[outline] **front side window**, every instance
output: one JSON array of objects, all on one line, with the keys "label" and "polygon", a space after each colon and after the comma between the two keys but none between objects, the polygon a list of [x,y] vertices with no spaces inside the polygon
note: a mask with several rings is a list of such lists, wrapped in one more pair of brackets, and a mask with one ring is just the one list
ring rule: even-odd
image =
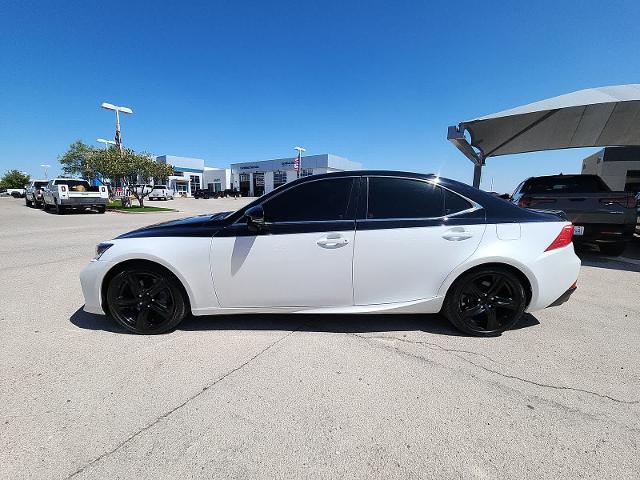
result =
[{"label": "front side window", "polygon": [[413,179],[384,177],[370,177],[367,215],[367,219],[400,219],[440,217],[444,215],[444,205],[442,189],[430,183]]},{"label": "front side window", "polygon": [[331,221],[351,219],[349,203],[354,182],[354,178],[337,178],[324,180],[306,182],[287,190],[267,201],[263,205],[266,221],[271,223],[284,222]]}]

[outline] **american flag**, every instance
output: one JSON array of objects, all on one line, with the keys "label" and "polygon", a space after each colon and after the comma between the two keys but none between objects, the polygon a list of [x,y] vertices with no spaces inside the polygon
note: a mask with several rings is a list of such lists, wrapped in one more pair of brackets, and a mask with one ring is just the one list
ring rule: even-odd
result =
[{"label": "american flag", "polygon": [[294,170],[297,172],[299,172],[301,163],[301,151],[298,151],[298,155],[297,158],[294,159]]}]

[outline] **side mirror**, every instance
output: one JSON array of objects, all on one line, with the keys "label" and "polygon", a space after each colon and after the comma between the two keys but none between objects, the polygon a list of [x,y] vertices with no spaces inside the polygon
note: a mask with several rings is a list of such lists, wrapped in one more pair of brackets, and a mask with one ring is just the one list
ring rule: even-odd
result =
[{"label": "side mirror", "polygon": [[252,207],[245,211],[245,216],[247,220],[247,225],[249,230],[253,232],[257,232],[264,228],[265,225],[264,212],[262,205],[257,205]]}]

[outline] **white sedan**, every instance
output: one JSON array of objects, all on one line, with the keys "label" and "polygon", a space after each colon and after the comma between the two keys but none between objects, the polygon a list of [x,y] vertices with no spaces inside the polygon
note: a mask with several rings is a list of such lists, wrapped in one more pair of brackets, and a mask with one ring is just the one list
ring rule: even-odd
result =
[{"label": "white sedan", "polygon": [[172,330],[190,313],[196,316],[235,313],[442,313],[462,332],[483,336],[497,335],[515,325],[523,314],[565,302],[575,289],[580,265],[572,244],[573,227],[562,215],[526,210],[464,184],[431,175],[383,171],[353,171],[311,176],[284,185],[235,212],[186,218],[138,229],[97,246],[96,256],[80,274],[87,312],[108,315],[134,333],[154,334]]}]

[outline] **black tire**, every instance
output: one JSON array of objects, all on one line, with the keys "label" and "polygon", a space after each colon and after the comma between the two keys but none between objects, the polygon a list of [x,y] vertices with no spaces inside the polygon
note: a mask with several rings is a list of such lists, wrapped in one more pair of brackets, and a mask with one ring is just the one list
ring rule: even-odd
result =
[{"label": "black tire", "polygon": [[98,206],[97,209],[98,213],[103,214],[106,212],[106,206]]},{"label": "black tire", "polygon": [[33,208],[33,202],[29,200],[25,197],[25,200],[26,206]]},{"label": "black tire", "polygon": [[47,211],[49,207],[46,203],[46,202],[43,201],[42,204],[42,209],[45,211]]},{"label": "black tire", "polygon": [[520,279],[508,269],[497,267],[482,267],[469,271],[456,280],[450,288],[441,311],[455,327],[465,333],[476,336],[497,336],[516,325],[523,315],[527,302],[526,292]]},{"label": "black tire", "polygon": [[185,295],[178,280],[163,268],[149,264],[130,264],[110,279],[107,287],[106,302],[109,314],[116,322],[129,331],[139,334],[160,334],[173,330],[186,316],[188,312]]},{"label": "black tire", "polygon": [[617,242],[615,243],[607,243],[599,244],[599,246],[601,253],[611,256],[618,256],[622,254],[626,248],[626,242]]},{"label": "black tire", "polygon": [[63,215],[65,212],[65,207],[61,205],[56,203],[55,208],[56,214],[61,215]]}]

